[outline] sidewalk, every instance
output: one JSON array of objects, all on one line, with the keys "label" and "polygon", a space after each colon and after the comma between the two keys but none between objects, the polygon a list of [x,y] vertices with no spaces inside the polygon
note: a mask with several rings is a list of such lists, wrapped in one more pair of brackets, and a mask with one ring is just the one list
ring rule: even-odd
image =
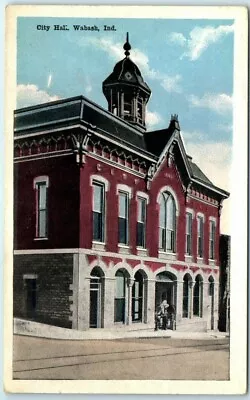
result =
[{"label": "sidewalk", "polygon": [[81,331],[63,328],[39,323],[15,318],[14,321],[14,334],[54,339],[83,340],[110,340],[132,338],[155,338],[163,337],[167,338],[203,340],[215,339],[229,337],[228,333],[215,331],[203,332],[181,332],[169,330],[160,330],[156,331],[153,329],[129,330],[117,329],[90,329],[85,331]]}]

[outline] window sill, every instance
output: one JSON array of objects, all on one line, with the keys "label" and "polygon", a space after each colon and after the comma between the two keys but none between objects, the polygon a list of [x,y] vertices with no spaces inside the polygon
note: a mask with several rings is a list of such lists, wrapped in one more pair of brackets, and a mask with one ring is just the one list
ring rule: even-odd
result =
[{"label": "window sill", "polygon": [[210,259],[208,260],[209,266],[215,266],[216,264],[216,260],[214,259]]},{"label": "window sill", "polygon": [[118,244],[118,252],[121,254],[130,254],[130,247],[128,245],[122,244]]},{"label": "window sill", "polygon": [[48,238],[46,237],[37,237],[33,239],[35,240],[33,241],[41,241],[48,240]]},{"label": "window sill", "polygon": [[185,254],[185,262],[191,262],[192,264],[193,260],[193,256],[188,254]]},{"label": "window sill", "polygon": [[138,247],[136,249],[137,251],[137,255],[140,256],[147,256],[148,254],[148,250],[146,248]]},{"label": "window sill", "polygon": [[172,253],[161,251],[159,249],[158,253],[158,257],[161,258],[169,260],[175,260],[177,259],[177,255],[176,253]]},{"label": "window sill", "polygon": [[93,241],[92,244],[92,249],[95,250],[105,251],[105,246],[107,245],[103,242],[101,242]]},{"label": "window sill", "polygon": [[202,257],[198,257],[197,255],[197,264],[204,264],[204,259]]}]

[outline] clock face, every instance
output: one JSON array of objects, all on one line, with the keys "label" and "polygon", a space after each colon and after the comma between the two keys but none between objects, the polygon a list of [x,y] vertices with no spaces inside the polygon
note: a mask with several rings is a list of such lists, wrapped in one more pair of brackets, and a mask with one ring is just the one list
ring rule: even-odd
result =
[{"label": "clock face", "polygon": [[128,70],[125,74],[125,78],[128,80],[131,80],[132,76],[132,75]]}]

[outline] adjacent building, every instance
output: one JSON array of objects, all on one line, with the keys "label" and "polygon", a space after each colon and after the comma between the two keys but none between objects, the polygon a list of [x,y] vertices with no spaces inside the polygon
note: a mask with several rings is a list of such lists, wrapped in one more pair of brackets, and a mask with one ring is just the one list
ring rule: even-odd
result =
[{"label": "adjacent building", "polygon": [[223,234],[220,237],[220,246],[219,244],[220,252],[220,284],[219,307],[219,321],[218,326],[219,330],[224,331],[230,331],[230,270],[231,256],[230,258],[231,250],[231,236]]},{"label": "adjacent building", "polygon": [[14,316],[78,330],[97,328],[145,329],[153,327],[156,308],[164,298],[176,308],[176,329],[202,330],[217,329],[219,296],[219,258],[220,218],[223,200],[230,196],[227,192],[215,186],[205,175],[186,152],[181,134],[177,115],[171,115],[169,126],[161,130],[147,131],[145,122],[146,106],[152,92],[143,78],[139,69],[129,56],[131,48],[128,39],[124,46],[125,57],[115,65],[114,70],[103,83],[103,91],[108,103],[107,111],[84,96],[80,96],[16,110],[14,114],[14,201],[15,205],[14,276]]}]

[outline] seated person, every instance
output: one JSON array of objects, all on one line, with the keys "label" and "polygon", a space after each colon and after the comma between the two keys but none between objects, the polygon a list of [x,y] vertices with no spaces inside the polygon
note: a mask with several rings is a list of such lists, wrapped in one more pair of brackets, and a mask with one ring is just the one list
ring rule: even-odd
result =
[{"label": "seated person", "polygon": [[161,311],[162,320],[163,324],[162,322],[162,327],[163,329],[167,329],[167,325],[168,313],[167,311],[169,306],[166,299],[164,299],[160,305]]}]

